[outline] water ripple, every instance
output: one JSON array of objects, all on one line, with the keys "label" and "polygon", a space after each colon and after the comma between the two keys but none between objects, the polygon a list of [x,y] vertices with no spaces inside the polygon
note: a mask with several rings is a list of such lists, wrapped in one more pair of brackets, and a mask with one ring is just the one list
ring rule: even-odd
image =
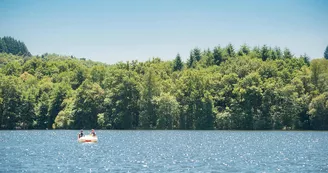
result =
[{"label": "water ripple", "polygon": [[99,142],[95,144],[81,144],[76,141],[77,131],[67,131],[63,130],[53,131],[34,131],[0,131],[0,172],[117,172],[240,172],[328,172],[328,132],[313,132],[243,131],[97,131]]}]

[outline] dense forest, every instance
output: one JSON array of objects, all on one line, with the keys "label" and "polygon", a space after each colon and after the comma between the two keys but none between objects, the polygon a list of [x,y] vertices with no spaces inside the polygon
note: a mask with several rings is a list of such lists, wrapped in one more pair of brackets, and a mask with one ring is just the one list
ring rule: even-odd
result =
[{"label": "dense forest", "polygon": [[153,58],[145,62],[132,61],[128,62],[121,62],[111,65],[73,57],[53,54],[44,54],[40,56],[31,56],[24,43],[17,41],[10,37],[3,37],[0,41],[0,69],[0,129],[88,129],[92,128],[105,129],[240,129],[247,130],[280,129],[328,130],[328,46],[324,54],[324,58],[310,60],[306,54],[296,58],[289,49],[272,48],[266,45],[251,48],[245,44],[237,50],[230,44],[224,47],[218,46],[211,49],[203,50],[196,48],[191,50],[187,62],[183,62],[179,54],[171,61],[164,61],[159,58]]}]

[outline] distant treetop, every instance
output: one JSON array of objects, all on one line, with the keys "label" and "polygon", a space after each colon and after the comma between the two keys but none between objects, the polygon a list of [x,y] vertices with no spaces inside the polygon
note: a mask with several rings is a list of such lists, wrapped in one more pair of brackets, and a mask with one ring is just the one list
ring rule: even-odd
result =
[{"label": "distant treetop", "polygon": [[324,53],[324,58],[328,60],[328,46],[327,46]]},{"label": "distant treetop", "polygon": [[31,56],[31,54],[28,50],[25,44],[25,43],[15,39],[13,37],[7,36],[3,36],[5,37],[0,38],[0,53],[10,53],[14,55],[27,56]]}]

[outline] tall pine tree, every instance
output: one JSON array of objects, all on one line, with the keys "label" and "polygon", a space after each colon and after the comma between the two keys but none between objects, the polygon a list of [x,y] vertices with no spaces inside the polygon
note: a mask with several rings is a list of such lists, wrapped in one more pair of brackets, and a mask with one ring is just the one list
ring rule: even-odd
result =
[{"label": "tall pine tree", "polygon": [[223,51],[221,47],[219,46],[218,46],[214,48],[213,53],[214,58],[214,62],[216,65],[220,65],[220,64],[223,60]]},{"label": "tall pine tree", "polygon": [[178,53],[173,63],[173,71],[181,71],[183,67],[183,64],[180,56],[179,53]]},{"label": "tall pine tree", "polygon": [[229,43],[226,48],[226,52],[229,57],[235,57],[235,51],[233,45]]},{"label": "tall pine tree", "polygon": [[283,55],[284,59],[289,59],[293,58],[293,55],[288,48],[285,48]]},{"label": "tall pine tree", "polygon": [[327,46],[324,53],[324,58],[328,60],[328,46]]}]

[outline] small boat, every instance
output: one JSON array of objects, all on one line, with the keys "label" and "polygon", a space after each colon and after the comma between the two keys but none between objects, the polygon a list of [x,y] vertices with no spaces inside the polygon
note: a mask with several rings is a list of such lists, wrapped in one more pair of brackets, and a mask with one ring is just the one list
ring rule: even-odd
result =
[{"label": "small boat", "polygon": [[78,138],[78,142],[83,143],[94,143],[98,142],[98,137],[96,136],[89,135],[85,135],[85,136]]}]

